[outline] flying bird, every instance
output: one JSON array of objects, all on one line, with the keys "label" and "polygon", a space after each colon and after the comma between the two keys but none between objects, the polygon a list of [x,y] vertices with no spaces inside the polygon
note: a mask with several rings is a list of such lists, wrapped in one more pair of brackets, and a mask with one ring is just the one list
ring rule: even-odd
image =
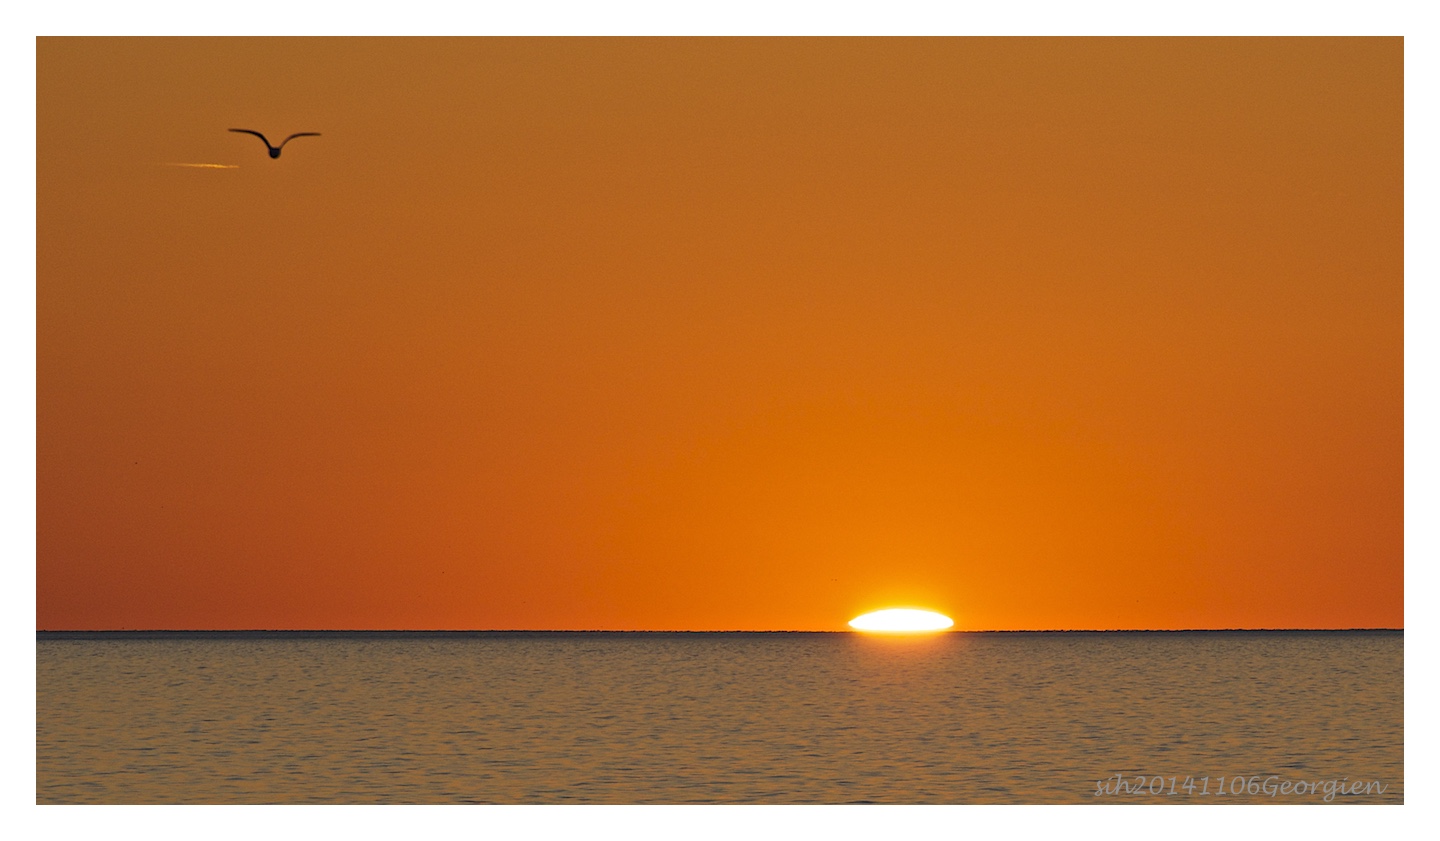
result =
[{"label": "flying bird", "polygon": [[287,137],[277,146],[273,146],[263,134],[257,131],[246,129],[233,128],[228,130],[232,132],[251,134],[262,140],[267,147],[269,155],[273,160],[279,157],[284,146],[291,140],[298,137],[309,136],[321,136],[317,132],[302,132],[293,134]]}]

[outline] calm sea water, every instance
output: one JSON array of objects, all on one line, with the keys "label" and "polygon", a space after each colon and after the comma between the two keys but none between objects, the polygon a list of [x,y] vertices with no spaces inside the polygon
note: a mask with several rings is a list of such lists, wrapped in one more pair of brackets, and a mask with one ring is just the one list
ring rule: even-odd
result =
[{"label": "calm sea water", "polygon": [[1371,782],[1369,794],[1333,794],[1332,802],[1403,803],[1403,632],[1188,632],[1184,633],[955,633],[920,639],[884,639],[845,633],[533,633],[286,635],[171,635],[150,638],[38,635],[36,799],[41,803],[1116,803],[1324,803],[1327,785]]}]

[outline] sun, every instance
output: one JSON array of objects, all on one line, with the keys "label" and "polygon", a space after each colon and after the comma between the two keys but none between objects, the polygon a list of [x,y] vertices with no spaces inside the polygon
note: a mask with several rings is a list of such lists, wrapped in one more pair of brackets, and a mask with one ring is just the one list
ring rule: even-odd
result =
[{"label": "sun", "polygon": [[904,608],[895,608],[868,613],[851,620],[848,624],[854,629],[864,631],[892,633],[912,633],[940,631],[951,627],[955,623],[950,618],[934,611]]}]

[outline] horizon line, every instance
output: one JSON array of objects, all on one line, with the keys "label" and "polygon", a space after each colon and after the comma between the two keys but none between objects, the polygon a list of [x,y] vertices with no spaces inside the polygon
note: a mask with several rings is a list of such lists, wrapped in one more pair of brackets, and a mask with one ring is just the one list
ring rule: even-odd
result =
[{"label": "horizon line", "polygon": [[[381,629],[245,628],[215,629],[140,628],[122,629],[36,629],[36,635],[57,634],[318,634],[333,635],[356,634],[432,634],[617,633],[641,634],[648,633],[676,634],[799,633],[871,635],[875,633],[846,629],[820,630],[782,629],[715,629],[705,630],[683,629],[513,629],[491,628],[459,629]],[[1404,627],[1359,627],[1339,628],[1265,627],[1249,628],[1234,627],[1230,628],[1185,628],[1181,629],[1137,628],[1004,629],[949,629],[921,632],[925,635],[944,634],[1006,633],[1184,633],[1287,632],[1403,632]]]}]

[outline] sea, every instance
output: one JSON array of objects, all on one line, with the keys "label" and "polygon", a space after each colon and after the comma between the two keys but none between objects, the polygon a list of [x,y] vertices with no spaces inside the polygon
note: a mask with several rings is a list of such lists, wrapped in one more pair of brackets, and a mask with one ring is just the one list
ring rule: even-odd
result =
[{"label": "sea", "polygon": [[36,644],[36,802],[40,804],[1276,804],[1404,803],[1403,631],[959,632],[905,638],[842,633],[494,632],[254,632],[40,632]]}]

